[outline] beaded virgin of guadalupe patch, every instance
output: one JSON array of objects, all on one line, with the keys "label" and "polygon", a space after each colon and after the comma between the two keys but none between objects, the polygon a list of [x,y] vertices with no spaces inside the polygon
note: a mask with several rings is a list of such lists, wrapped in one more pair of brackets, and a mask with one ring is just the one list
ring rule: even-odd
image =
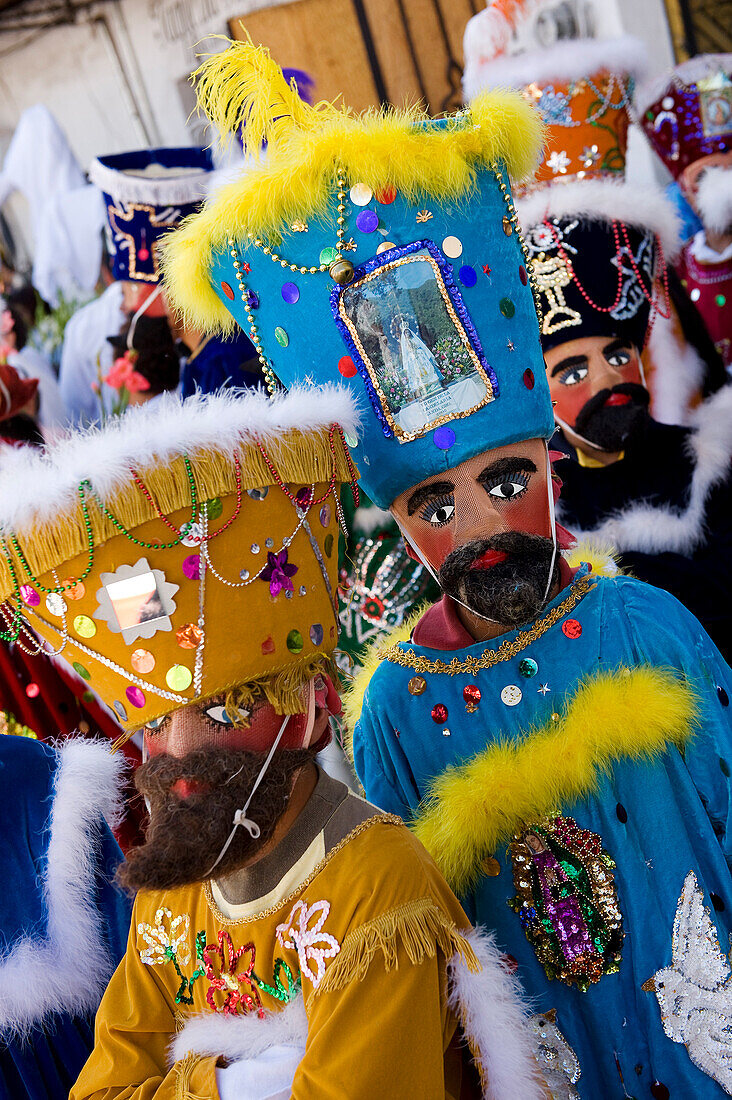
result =
[{"label": "beaded virgin of guadalupe patch", "polygon": [[524,826],[515,836],[510,846],[516,894],[508,903],[520,917],[527,937],[548,976],[585,991],[605,974],[616,972],[619,967],[622,943],[622,921],[613,875],[614,861],[604,849],[599,836],[578,826],[574,819],[557,816]]},{"label": "beaded virgin of guadalupe patch", "polygon": [[704,897],[694,873],[690,871],[685,880],[675,916],[672,937],[672,960],[670,966],[659,969],[642,987],[645,992],[655,992],[660,1007],[664,1031],[674,1042],[684,1044],[693,1063],[722,1086],[726,1093],[732,1094],[732,965],[721,949],[716,928],[704,903]]}]

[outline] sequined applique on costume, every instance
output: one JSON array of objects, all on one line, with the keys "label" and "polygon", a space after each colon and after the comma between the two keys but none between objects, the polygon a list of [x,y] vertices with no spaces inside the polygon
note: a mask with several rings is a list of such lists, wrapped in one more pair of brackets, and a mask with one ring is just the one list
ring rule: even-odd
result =
[{"label": "sequined applique on costume", "polygon": [[205,932],[201,931],[196,934],[196,958],[199,965],[190,977],[186,977],[182,971],[181,966],[187,966],[191,960],[189,942],[190,922],[188,914],[183,914],[173,917],[171,911],[162,907],[155,912],[155,921],[153,925],[142,922],[138,925],[138,932],[149,946],[140,952],[141,961],[147,965],[162,965],[168,962],[172,962],[180,983],[174,999],[176,1004],[193,1004],[193,986],[197,979],[203,976],[204,972],[202,951],[205,944]]},{"label": "sequined applique on costume", "polygon": [[[210,984],[206,992],[207,1003],[214,1012],[233,1015],[255,1012],[263,1018],[264,1012],[253,971],[257,952],[252,942],[235,949],[229,931],[219,930],[218,935],[218,944],[207,944],[202,952],[206,978]],[[215,996],[221,994],[220,1000]]]},{"label": "sequined applique on costume", "polygon": [[526,935],[549,979],[556,978],[583,991],[604,975],[618,971],[622,944],[622,920],[612,874],[615,863],[604,849],[599,836],[578,826],[573,819],[557,816],[523,827],[515,836],[510,846],[516,895],[508,903],[520,916]]},{"label": "sequined applique on costume", "polygon": [[[301,973],[309,978],[314,988],[318,987],[325,974],[325,959],[335,957],[340,952],[340,945],[333,935],[321,931],[330,911],[330,903],[326,901],[316,902],[309,907],[305,901],[301,900],[294,905],[286,922],[279,925],[276,930],[277,939],[284,948],[297,950]],[[310,920],[317,914],[319,914],[311,927]]]},{"label": "sequined applique on costume", "polygon": [[672,961],[670,966],[659,969],[641,988],[647,992],[655,992],[660,1007],[664,1031],[669,1038],[686,1046],[691,1061],[703,1072],[720,1084],[727,1094],[732,1094],[732,966],[720,947],[717,930],[704,903],[704,896],[691,870],[686,877],[675,915],[672,936]]},{"label": "sequined applique on costume", "polygon": [[[252,971],[252,978],[259,989],[285,1004],[295,999],[301,989],[301,978],[299,974],[295,977],[289,965],[281,958],[276,958],[274,965],[273,984],[271,985],[263,981]],[[286,976],[287,985],[283,982],[282,973]]]},{"label": "sequined applique on costume", "polygon": [[528,1020],[531,1038],[532,1051],[548,1087],[552,1100],[579,1100],[579,1093],[575,1086],[581,1075],[581,1067],[576,1054],[557,1025],[555,1008],[547,1012],[534,1014]]}]

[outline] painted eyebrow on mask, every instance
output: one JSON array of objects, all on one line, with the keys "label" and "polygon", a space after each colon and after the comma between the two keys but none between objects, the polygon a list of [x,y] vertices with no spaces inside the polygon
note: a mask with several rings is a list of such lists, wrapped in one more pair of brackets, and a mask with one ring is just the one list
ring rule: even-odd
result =
[{"label": "painted eyebrow on mask", "polygon": [[520,456],[512,456],[499,459],[484,468],[476,479],[478,483],[483,484],[494,481],[498,478],[520,471],[535,473],[537,468],[534,462],[529,458]]},{"label": "painted eyebrow on mask", "polygon": [[558,362],[551,370],[551,377],[555,376],[561,371],[578,366],[584,366],[588,364],[588,358],[584,355],[577,355],[568,357]]},{"label": "painted eyebrow on mask", "polygon": [[445,480],[431,483],[418,487],[410,496],[407,505],[407,512],[409,516],[413,515],[420,507],[434,497],[454,492],[455,485],[450,481]]},{"label": "painted eyebrow on mask", "polygon": [[621,338],[616,338],[602,348],[604,357],[606,357],[618,350],[629,350],[631,346],[629,341]]}]

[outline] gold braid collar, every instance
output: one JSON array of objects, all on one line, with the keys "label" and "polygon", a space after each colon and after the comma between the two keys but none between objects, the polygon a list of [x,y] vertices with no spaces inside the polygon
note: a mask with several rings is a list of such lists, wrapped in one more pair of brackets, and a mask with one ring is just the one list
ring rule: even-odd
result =
[{"label": "gold braid collar", "polygon": [[431,659],[416,653],[411,649],[403,650],[397,643],[380,652],[381,659],[409,668],[418,673],[472,674],[511,659],[539,638],[573,609],[585,595],[595,587],[595,580],[589,576],[583,576],[573,583],[567,597],[543,618],[534,623],[530,629],[519,632],[513,640],[506,640],[496,649],[486,649],[479,657],[468,656],[461,662],[457,657],[448,662],[437,659]]}]

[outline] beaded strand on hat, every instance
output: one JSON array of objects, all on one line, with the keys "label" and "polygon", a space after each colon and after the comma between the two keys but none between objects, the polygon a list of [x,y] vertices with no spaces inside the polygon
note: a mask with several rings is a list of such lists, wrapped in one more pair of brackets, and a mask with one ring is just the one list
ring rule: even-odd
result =
[{"label": "beaded strand on hat", "polygon": [[623,279],[622,266],[620,260],[622,249],[620,244],[619,223],[615,220],[611,223],[615,242],[618,273],[618,286],[614,302],[609,306],[602,306],[593,301],[580,282],[577,276],[573,265],[562,245],[555,225],[546,218],[543,224],[547,227],[552,235],[558,253],[566,265],[572,280],[583,298],[597,312],[611,314],[617,309],[622,295]]},{"label": "beaded strand on hat", "polygon": [[504,181],[501,166],[495,161],[490,165],[497,179],[506,206],[509,212],[508,217],[504,217],[504,231],[507,235],[516,232],[524,259],[524,265],[531,288],[536,312],[541,330],[543,323],[543,311],[538,284],[530,260],[528,248],[522,234],[517,212],[509,189]]}]

